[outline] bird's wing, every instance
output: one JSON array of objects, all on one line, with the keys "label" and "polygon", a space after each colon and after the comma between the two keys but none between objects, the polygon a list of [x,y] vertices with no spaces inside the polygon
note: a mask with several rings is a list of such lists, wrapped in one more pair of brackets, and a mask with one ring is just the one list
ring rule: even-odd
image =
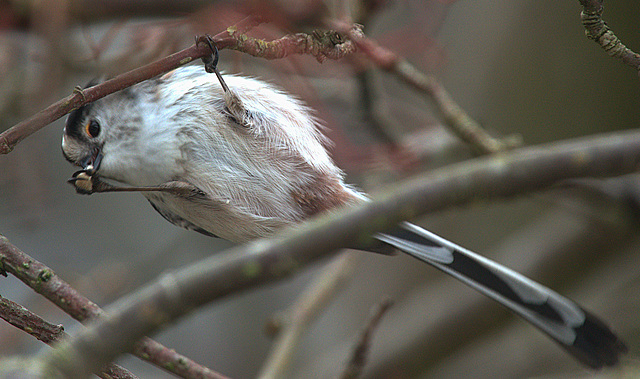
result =
[{"label": "bird's wing", "polygon": [[164,218],[171,223],[182,228],[189,230],[195,231],[202,234],[211,237],[219,238],[217,236],[198,226],[190,222],[173,212],[167,207],[165,207],[163,203],[158,201],[151,198],[147,198],[147,199],[154,209]]}]

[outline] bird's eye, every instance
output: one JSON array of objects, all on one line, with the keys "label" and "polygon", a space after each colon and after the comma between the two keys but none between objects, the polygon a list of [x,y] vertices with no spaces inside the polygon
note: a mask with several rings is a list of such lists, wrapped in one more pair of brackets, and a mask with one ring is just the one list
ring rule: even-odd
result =
[{"label": "bird's eye", "polygon": [[89,136],[93,138],[97,137],[99,135],[100,131],[100,124],[95,120],[91,120],[85,124],[85,133]]}]

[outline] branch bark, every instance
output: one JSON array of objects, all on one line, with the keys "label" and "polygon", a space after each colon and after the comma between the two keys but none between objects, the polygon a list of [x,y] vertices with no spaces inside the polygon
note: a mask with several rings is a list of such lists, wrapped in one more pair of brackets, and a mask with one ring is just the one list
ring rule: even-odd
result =
[{"label": "branch bark", "polygon": [[624,45],[611,29],[607,25],[602,18],[603,9],[603,0],[580,0],[583,10],[581,14],[582,23],[585,29],[587,38],[594,40],[597,43],[606,51],[608,55],[621,59],[623,63],[632,67],[640,72],[640,54],[636,53]]},{"label": "branch bark", "polygon": [[0,296],[0,317],[13,326],[28,333],[40,341],[46,344],[50,344],[65,335],[63,325],[55,325],[47,322],[24,307],[10,300]]}]

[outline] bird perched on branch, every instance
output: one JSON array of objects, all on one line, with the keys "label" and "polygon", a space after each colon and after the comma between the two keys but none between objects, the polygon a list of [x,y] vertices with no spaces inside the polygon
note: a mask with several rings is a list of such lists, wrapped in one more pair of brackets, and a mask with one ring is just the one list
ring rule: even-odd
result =
[{"label": "bird perched on branch", "polygon": [[[343,172],[334,164],[325,147],[327,143],[311,110],[300,101],[260,80],[234,75],[210,75],[200,67],[190,66],[181,68],[113,94],[73,111],[68,117],[63,135],[62,149],[66,159],[82,168],[71,180],[79,192],[88,193],[112,190],[140,190],[156,210],[170,222],[187,229],[237,242],[270,236],[286,227],[298,224],[317,214],[350,204],[367,201],[366,196],[344,182]],[[390,247],[400,250],[449,274],[502,304],[544,332],[584,364],[593,368],[615,365],[626,348],[623,342],[600,320],[569,299],[501,265],[409,223],[403,223],[393,231],[376,235],[379,246],[372,249],[379,252]],[[105,184],[100,177],[128,184],[126,188]]]}]

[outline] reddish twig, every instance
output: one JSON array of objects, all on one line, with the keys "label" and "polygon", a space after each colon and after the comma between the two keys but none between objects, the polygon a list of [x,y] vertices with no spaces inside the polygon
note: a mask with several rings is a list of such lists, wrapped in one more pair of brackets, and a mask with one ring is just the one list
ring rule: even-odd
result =
[{"label": "reddish twig", "polygon": [[98,85],[84,89],[76,88],[72,94],[53,104],[29,118],[15,125],[0,135],[0,154],[8,154],[22,140],[45,126],[77,108],[101,98],[107,95],[176,68],[187,63],[210,54],[209,48],[205,45],[197,43],[188,48],[157,61],[117,76]]},{"label": "reddish twig", "polygon": [[502,140],[494,138],[489,134],[460,107],[436,79],[421,72],[403,58],[362,34],[347,30],[347,25],[339,24],[337,28],[346,34],[367,57],[380,68],[394,74],[406,83],[428,96],[434,102],[441,113],[446,124],[459,138],[472,146],[481,153],[489,154],[513,148],[521,143],[519,138],[509,137]]},{"label": "reddish twig", "polygon": [[[312,34],[300,33],[285,36],[272,41],[265,41],[237,33],[229,28],[228,30],[235,39],[236,44],[228,47],[230,48],[241,51],[250,55],[267,59],[281,59],[294,54],[304,54],[314,56],[320,63],[328,59],[339,59],[355,51],[355,47],[352,41],[346,40],[338,33],[334,31],[316,31]],[[359,34],[361,30],[357,27],[349,31],[355,34]]]},{"label": "reddish twig", "polygon": [[582,23],[585,29],[587,37],[598,43],[610,56],[619,58],[626,64],[640,71],[640,54],[636,53],[630,49],[626,47],[602,19],[603,7],[601,0],[580,0],[583,10],[581,14]]},{"label": "reddish twig", "polygon": [[63,325],[55,325],[47,322],[24,307],[12,301],[0,296],[0,317],[10,324],[21,330],[26,332],[45,344],[49,344],[65,335]]},{"label": "reddish twig", "polygon": [[[62,325],[55,325],[48,322],[19,304],[0,296],[0,317],[12,325],[21,330],[26,332],[46,344],[50,345],[63,338],[68,338]],[[97,373],[98,376],[105,379],[137,379],[137,377],[127,370],[120,366],[114,364],[110,364],[101,372]]]},{"label": "reddish twig", "polygon": [[[0,273],[11,273],[30,287],[53,303],[75,319],[83,323],[103,317],[105,312],[94,303],[80,294],[67,283],[61,279],[48,267],[29,256],[10,243],[4,236],[0,235]],[[138,357],[179,376],[187,378],[198,378],[221,379],[226,377],[205,367],[149,338],[143,338],[136,346],[132,353]]]},{"label": "reddish twig", "polygon": [[[206,37],[200,36],[192,46],[159,60],[117,76],[98,85],[84,89],[76,88],[73,93],[7,130],[0,135],[0,154],[8,154],[22,140],[45,126],[77,108],[120,90],[169,71],[193,61],[210,55],[211,51],[208,44],[204,43]],[[335,32],[314,33],[313,35],[299,34],[289,35],[273,41],[265,41],[246,36],[244,32],[263,21],[258,17],[248,17],[237,24],[218,34],[212,38],[219,49],[229,48],[267,59],[278,59],[293,54],[310,54],[320,61],[327,59],[338,59],[356,50],[350,41],[345,41]]]},{"label": "reddish twig", "polygon": [[376,307],[367,321],[359,337],[351,358],[341,378],[346,379],[356,378],[359,377],[365,364],[370,347],[373,334],[386,312],[390,309],[393,304],[392,300],[387,298],[382,300]]}]

